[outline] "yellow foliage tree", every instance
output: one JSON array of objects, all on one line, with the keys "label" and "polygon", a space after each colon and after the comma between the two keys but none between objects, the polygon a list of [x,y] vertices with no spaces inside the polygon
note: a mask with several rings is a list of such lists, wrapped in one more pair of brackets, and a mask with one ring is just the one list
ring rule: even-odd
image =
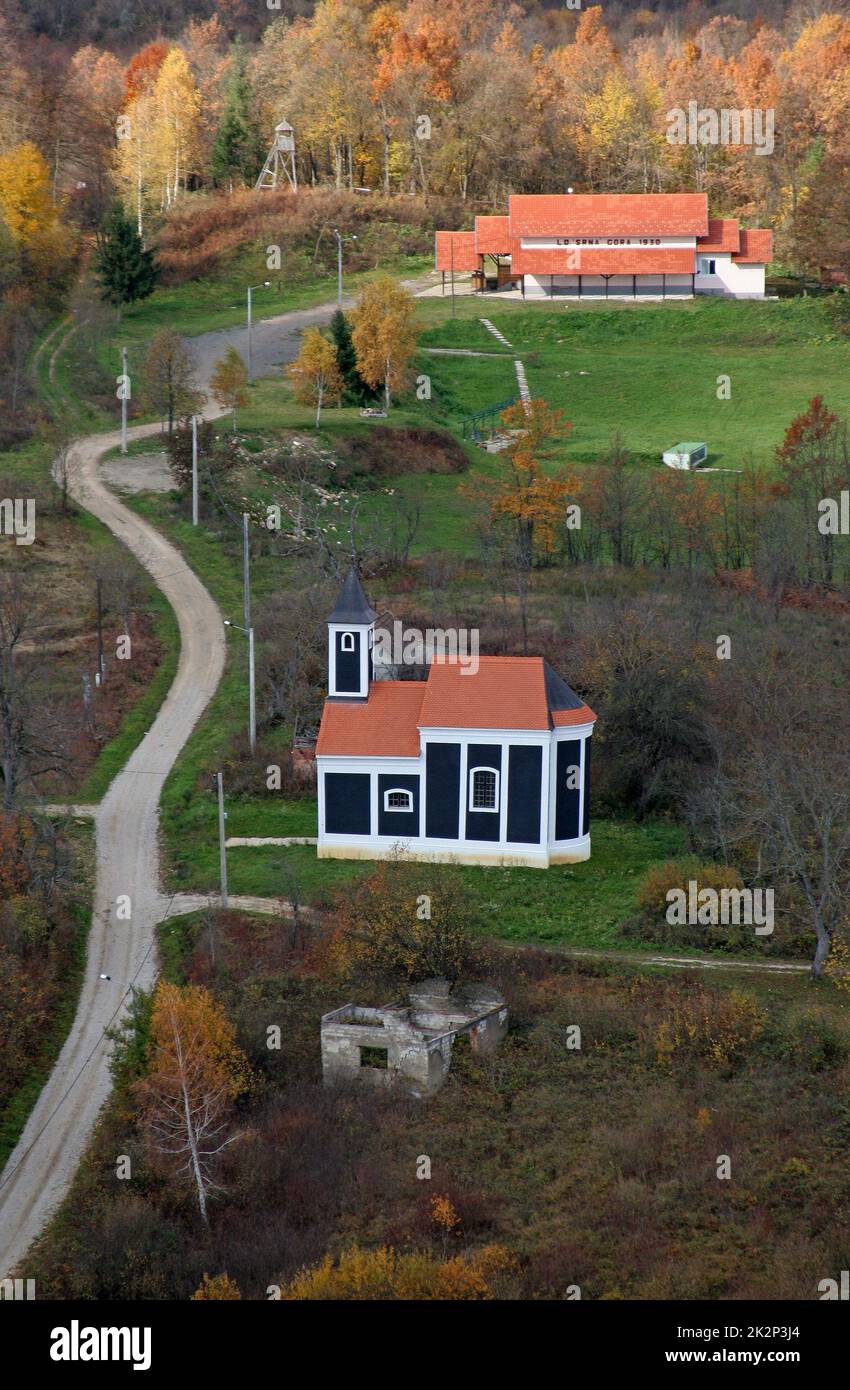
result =
[{"label": "yellow foliage tree", "polygon": [[152,177],[161,186],[163,206],[170,207],[185,187],[187,175],[198,156],[200,144],[200,95],[185,55],[179,47],[170,49],[161,66],[153,91],[154,111]]},{"label": "yellow foliage tree", "polygon": [[241,1293],[236,1283],[225,1273],[212,1277],[204,1273],[201,1284],[192,1296],[192,1301],[241,1301]]},{"label": "yellow foliage tree", "polygon": [[298,358],[286,369],[293,383],[297,400],[303,404],[316,405],[316,428],[320,425],[322,406],[327,395],[335,395],[339,404],[345,386],[339,367],[335,345],[316,328],[308,328],[304,333]]},{"label": "yellow foliage tree", "polygon": [[232,411],[233,432],[236,432],[236,410],[247,404],[247,370],[244,362],[237,350],[232,346],[216,364],[210,380],[210,389],[216,401],[223,409]]},{"label": "yellow foliage tree", "polygon": [[0,157],[0,217],[20,251],[28,278],[36,285],[60,282],[68,270],[73,248],[73,239],[68,229],[62,225],[58,212],[52,201],[51,179],[48,165],[38,148],[30,142],[24,142]]},{"label": "yellow foliage tree", "polygon": [[409,367],[417,346],[417,336],[414,301],[408,291],[389,275],[380,275],[365,288],[352,318],[353,323],[352,336],[360,375],[372,387],[383,387],[386,410],[390,409],[391,393],[402,388],[408,379]]},{"label": "yellow foliage tree", "polygon": [[297,1275],[280,1294],[284,1301],[328,1300],[359,1301],[387,1300],[392,1301],[434,1300],[467,1301],[488,1300],[497,1296],[499,1278],[514,1273],[516,1262],[504,1247],[492,1245],[470,1254],[441,1261],[426,1252],[398,1253],[391,1246],[368,1251],[355,1246],[343,1253],[336,1263],[327,1255],[320,1264]]}]

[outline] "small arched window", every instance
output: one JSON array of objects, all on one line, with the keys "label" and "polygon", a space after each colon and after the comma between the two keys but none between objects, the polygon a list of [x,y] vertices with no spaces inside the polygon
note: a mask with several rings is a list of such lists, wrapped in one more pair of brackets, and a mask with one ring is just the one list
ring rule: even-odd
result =
[{"label": "small arched window", "polygon": [[410,790],[402,789],[388,789],[384,795],[384,812],[413,812],[413,794]]},{"label": "small arched window", "polygon": [[470,770],[469,806],[471,810],[498,812],[499,808],[499,770],[482,766]]},{"label": "small arched window", "polygon": [[341,639],[341,652],[355,652],[355,635],[351,632],[343,632]]}]

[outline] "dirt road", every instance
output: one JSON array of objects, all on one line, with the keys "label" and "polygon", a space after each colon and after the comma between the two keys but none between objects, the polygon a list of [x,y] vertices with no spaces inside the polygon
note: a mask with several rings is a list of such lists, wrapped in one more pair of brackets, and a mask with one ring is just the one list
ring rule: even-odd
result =
[{"label": "dirt road", "polygon": [[[213,600],[174,547],[111,494],[97,476],[99,455],[121,441],[118,434],[89,437],[76,447],[70,489],[75,500],[107,525],[145,565],[173,607],[179,623],[181,647],[176,677],[150,730],[111,785],[95,814],[97,853],[95,898],[85,977],[74,1023],[61,1053],[0,1180],[0,1274],[4,1275],[20,1261],[69,1185],[110,1087],[104,1030],[120,1013],[131,985],[149,986],[154,978],[154,928],[168,908],[159,891],[158,802],[167,773],[217,687],[224,665],[225,645],[221,614]],[[133,439],[156,432],[157,426],[133,429]],[[23,1272],[37,1281],[36,1269]]]},{"label": "dirt road", "polygon": [[[76,443],[69,465],[69,491],[74,500],[104,523],[140,560],[170,602],[179,624],[181,646],[177,673],[152,727],[112,783],[94,815],[96,831],[96,884],[85,976],[74,1021],[62,1051],[0,1178],[0,1278],[20,1264],[35,1237],[66,1193],[110,1089],[105,1031],[122,1013],[132,986],[150,987],[155,975],[155,926],[169,914],[171,904],[159,889],[158,803],[165,778],[216,689],[224,668],[225,646],[222,615],[205,588],[174,547],[111,492],[99,474],[100,457],[120,443],[120,431],[90,436]],[[295,355],[303,327],[328,321],[336,306],[333,302],[254,325],[254,371],[260,377]],[[247,330],[236,329],[192,339],[198,383],[206,390],[213,365],[229,342],[245,354]],[[67,319],[41,347],[52,349],[50,378],[66,337],[76,326]],[[159,424],[133,427],[128,434],[132,441],[159,434]],[[21,1274],[37,1279],[37,1271],[22,1266]],[[205,412],[210,419],[219,413],[213,404]]]}]

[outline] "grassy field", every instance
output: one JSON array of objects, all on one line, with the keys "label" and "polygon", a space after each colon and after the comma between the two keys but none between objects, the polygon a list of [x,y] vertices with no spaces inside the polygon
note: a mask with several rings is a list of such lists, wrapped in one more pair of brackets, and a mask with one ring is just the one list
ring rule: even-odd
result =
[{"label": "grassy field", "polygon": [[[637,467],[659,469],[661,451],[684,438],[708,442],[710,468],[739,470],[747,453],[768,466],[789,422],[820,392],[833,410],[850,415],[850,342],[834,333],[824,299],[737,303],[705,300],[682,304],[566,306],[464,298],[457,299],[454,319],[449,299],[425,298],[416,303],[423,332],[415,371],[431,377],[431,400],[406,399],[393,409],[389,422],[360,420],[357,410],[329,408],[323,413],[321,435],[332,448],[335,438],[380,428],[384,423],[444,428],[460,438],[463,422],[476,411],[518,395],[514,358],[523,361],[531,391],[561,409],[572,427],[555,451],[550,467],[584,468],[604,454],[618,430]],[[423,556],[435,548],[470,553],[470,525],[475,509],[456,476],[418,474],[393,479],[394,497],[419,503],[423,517],[412,552]],[[239,425],[271,436],[277,429],[315,432],[311,411],[295,404],[288,382],[270,378],[257,384]],[[501,461],[464,440],[475,476],[498,476]],[[380,512],[390,504],[378,489],[366,496],[362,512]],[[480,323],[486,315],[513,345],[507,350]],[[431,348],[468,349],[488,356],[440,355]],[[719,376],[730,377],[731,399],[717,399]],[[720,471],[707,474],[720,488],[728,474]]]}]

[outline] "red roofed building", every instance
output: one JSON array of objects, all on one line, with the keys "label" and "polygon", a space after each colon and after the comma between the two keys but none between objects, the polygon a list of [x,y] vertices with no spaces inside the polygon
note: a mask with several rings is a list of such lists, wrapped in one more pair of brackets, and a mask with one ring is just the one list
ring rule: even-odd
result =
[{"label": "red roofed building", "polygon": [[765,229],[740,230],[736,219],[708,219],[707,195],[700,193],[664,194],[569,194],[511,195],[506,216],[478,216],[473,231],[436,233],[436,269],[447,275],[472,272],[475,290],[519,285],[525,298],[565,297],[584,298],[682,298],[701,293],[740,298],[764,298],[765,269],[772,257],[772,233]]},{"label": "red roofed building", "polygon": [[380,859],[402,850],[413,859],[541,867],[590,857],[589,814],[590,741],[596,715],[542,658],[480,656],[450,648],[432,656],[426,680],[375,679],[376,615],[352,569],[329,621],[329,689],[316,748],[319,804],[318,856]]}]

